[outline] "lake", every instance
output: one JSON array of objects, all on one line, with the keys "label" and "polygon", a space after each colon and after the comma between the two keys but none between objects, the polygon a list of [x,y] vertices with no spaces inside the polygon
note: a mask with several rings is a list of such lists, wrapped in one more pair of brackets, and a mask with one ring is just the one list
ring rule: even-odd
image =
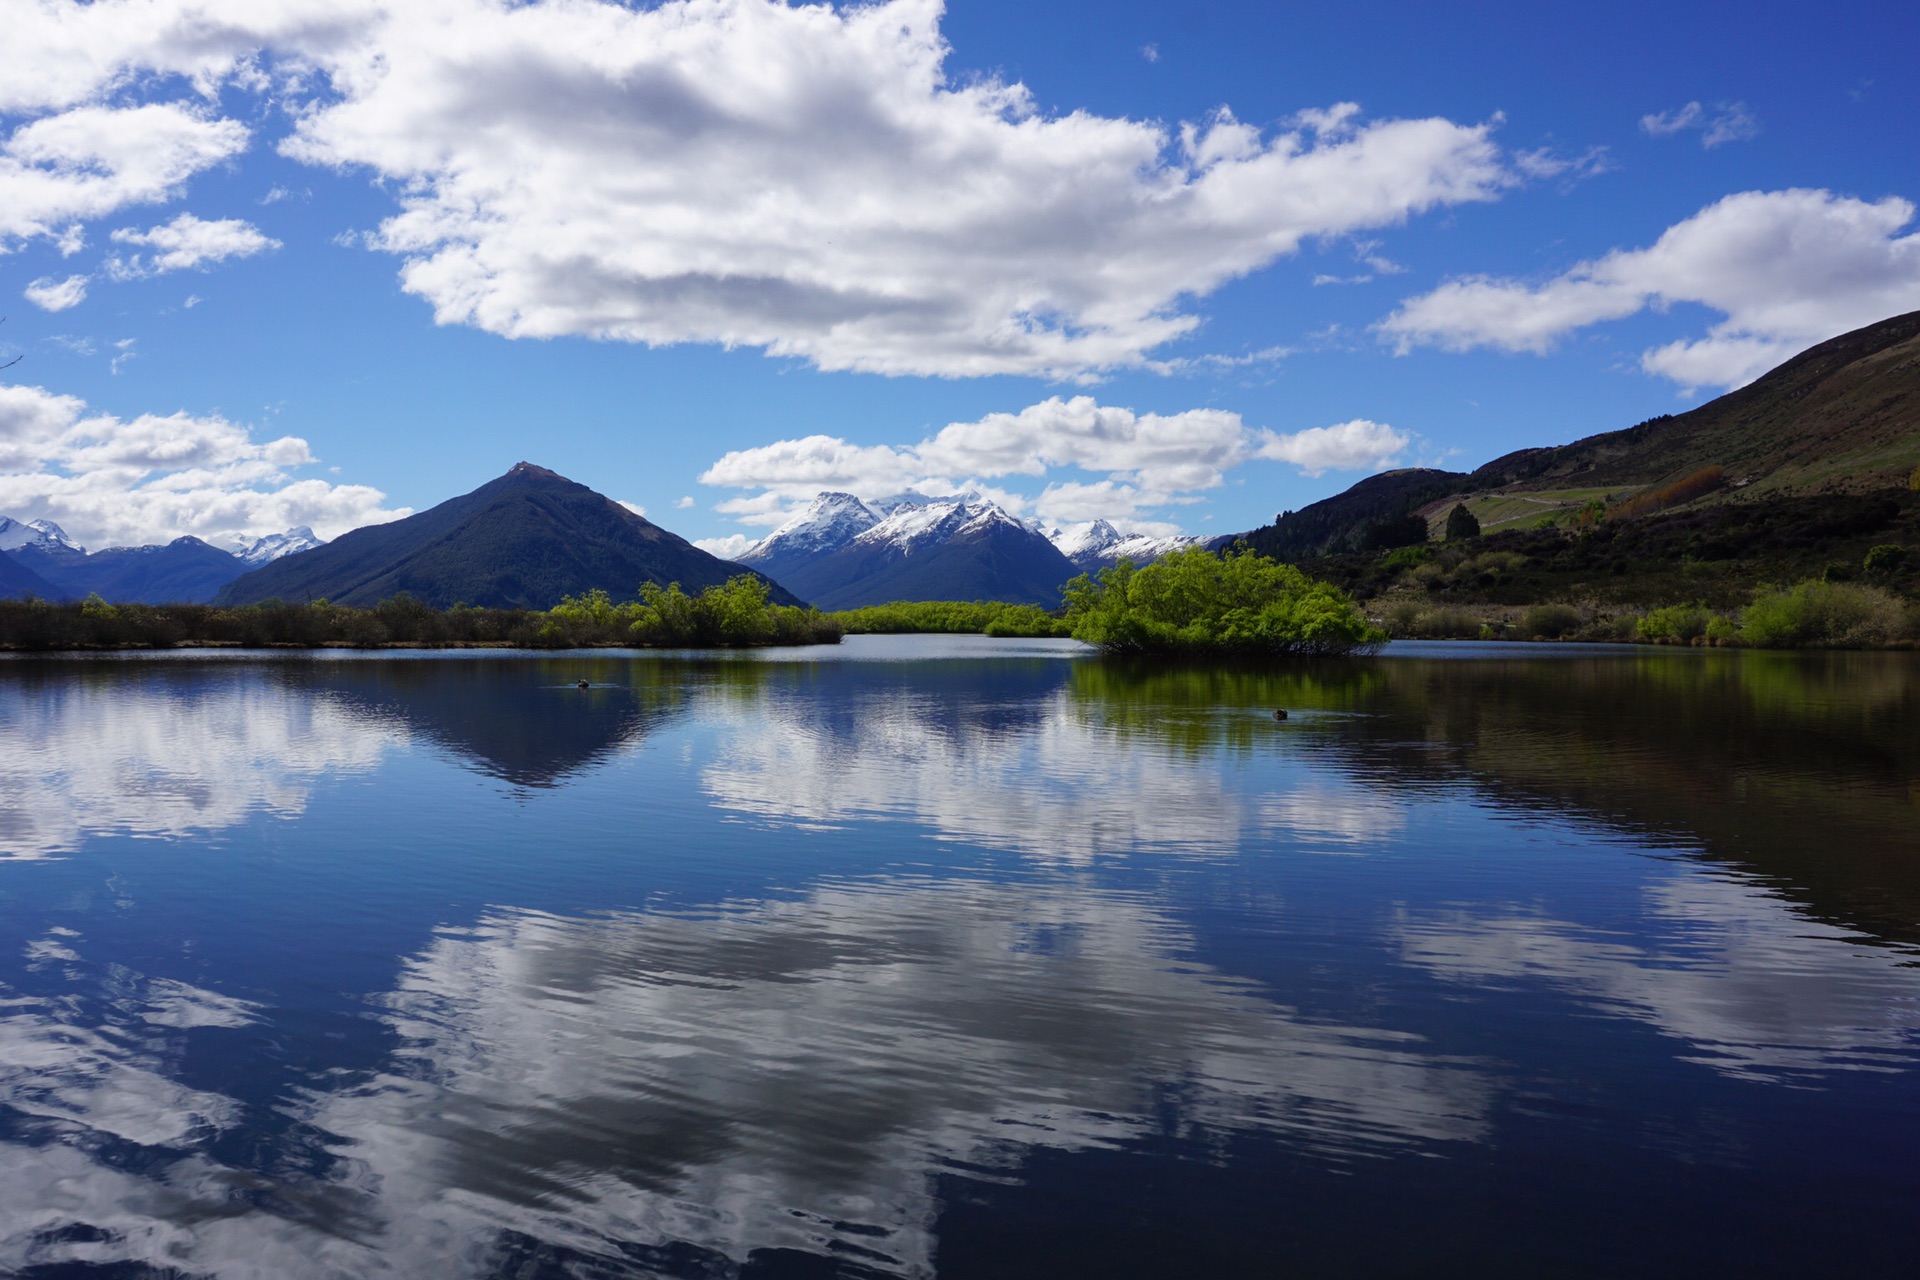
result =
[{"label": "lake", "polygon": [[1776,654],[1555,645],[1395,644],[1377,658],[1266,670],[1162,668],[1105,662],[1070,642],[864,636],[835,648],[749,654],[181,654],[0,660],[0,1273],[28,1276],[480,1277],[1901,1274],[1920,1234],[1920,654]]}]

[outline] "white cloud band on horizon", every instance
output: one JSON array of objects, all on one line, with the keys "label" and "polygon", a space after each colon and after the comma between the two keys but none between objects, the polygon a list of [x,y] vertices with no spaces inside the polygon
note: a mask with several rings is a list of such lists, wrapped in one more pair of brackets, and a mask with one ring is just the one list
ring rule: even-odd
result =
[{"label": "white cloud band on horizon", "polygon": [[328,539],[358,526],[396,519],[411,512],[384,508],[385,495],[373,487],[295,478],[291,473],[315,461],[305,440],[290,436],[256,442],[249,428],[218,417],[144,414],[130,421],[106,414],[92,414],[82,400],[34,386],[0,385],[0,513],[21,520],[49,518],[87,547],[157,544],[188,534],[227,548],[304,524]]},{"label": "white cloud band on horizon", "polygon": [[[1288,434],[1246,426],[1238,413],[1205,408],[1164,415],[1105,405],[1086,395],[1050,398],[1014,413],[994,413],[972,422],[952,423],[916,445],[856,445],[836,436],[814,435],[726,453],[698,478],[702,484],[761,492],[721,502],[717,509],[749,525],[777,525],[794,507],[824,490],[846,491],[869,501],[903,492],[945,493],[978,488],[1018,513],[1030,510],[1044,520],[1070,522],[1102,517],[1129,531],[1170,533],[1178,527],[1143,516],[1149,509],[1198,501],[1196,494],[1222,486],[1229,471],[1256,458],[1286,462],[1306,473],[1384,468],[1412,443],[1408,434],[1365,419]],[[1031,499],[989,487],[983,482],[1010,477],[1047,479],[1045,490]],[[1090,481],[1058,478],[1054,473],[1067,468],[1102,478]]]},{"label": "white cloud band on horizon", "polygon": [[1669,228],[1648,248],[1612,251],[1539,284],[1488,276],[1462,277],[1407,301],[1375,328],[1403,353],[1421,345],[1459,352],[1479,347],[1540,354],[1577,329],[1683,303],[1703,305],[1724,315],[1701,339],[1682,339],[1642,353],[1642,368],[1691,388],[1742,386],[1801,350],[1841,333],[1920,307],[1920,234],[1900,235],[1916,214],[1912,201],[1890,196],[1871,202],[1814,188],[1730,195]]},{"label": "white cloud band on horizon", "polygon": [[[1351,103],[1302,113],[1271,131],[1240,122],[1225,109],[1180,127],[1078,111],[1043,115],[1024,85],[950,72],[939,0],[901,0],[842,8],[751,0],[678,0],[639,10],[598,0],[508,5],[488,0],[363,0],[331,7],[312,0],[49,0],[17,20],[0,55],[0,112],[53,112],[14,133],[15,171],[0,167],[0,209],[10,181],[80,184],[57,154],[34,150],[33,130],[84,134],[66,150],[101,154],[137,112],[155,112],[196,137],[127,170],[108,190],[20,202],[0,236],[54,235],[56,224],[162,198],[189,175],[245,147],[248,128],[210,115],[221,88],[237,87],[284,106],[292,132],[278,145],[291,158],[391,183],[401,207],[369,241],[404,258],[402,285],[433,305],[437,319],[514,337],[586,336],[659,345],[690,342],[752,346],[828,369],[953,376],[1010,373],[1068,376],[1150,364],[1147,353],[1197,327],[1193,301],[1317,238],[1397,225],[1427,210],[1495,198],[1517,180],[1483,125],[1428,119],[1364,121]],[[126,110],[98,105],[110,96],[180,89],[195,96]]]}]

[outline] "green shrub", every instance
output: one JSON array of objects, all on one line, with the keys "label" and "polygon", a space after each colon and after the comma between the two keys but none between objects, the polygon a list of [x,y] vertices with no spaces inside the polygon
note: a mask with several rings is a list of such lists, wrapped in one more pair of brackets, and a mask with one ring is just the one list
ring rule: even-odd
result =
[{"label": "green shrub", "polygon": [[1903,567],[1907,559],[1907,553],[1904,547],[1892,544],[1875,545],[1865,555],[1862,567],[1865,574],[1871,578],[1891,577]]},{"label": "green shrub", "polygon": [[1412,634],[1420,638],[1437,639],[1479,639],[1487,629],[1481,618],[1465,609],[1454,606],[1441,606],[1421,612],[1413,626]]},{"label": "green shrub", "polygon": [[1716,616],[1701,603],[1672,605],[1653,610],[1640,620],[1638,631],[1641,639],[1655,643],[1676,644],[1688,644],[1697,638],[1705,637]]},{"label": "green shrub", "polygon": [[1371,626],[1346,594],[1328,583],[1311,579],[1295,567],[1249,552],[1217,555],[1197,546],[1176,551],[1139,570],[1126,561],[1101,572],[1097,581],[1083,574],[1065,586],[1066,615],[1073,637],[1115,653],[1190,654],[1333,655],[1371,647],[1386,639],[1385,633]]},{"label": "green shrub", "polygon": [[1425,545],[1415,545],[1396,549],[1388,553],[1381,561],[1382,568],[1389,572],[1399,572],[1432,562],[1433,556],[1432,548]]},{"label": "green shrub", "polygon": [[1848,648],[1881,646],[1906,637],[1911,625],[1899,600],[1884,590],[1860,584],[1806,580],[1789,587],[1763,590],[1745,612],[1739,635],[1744,643],[1763,648],[1824,647]]},{"label": "green shrub", "polygon": [[1578,629],[1582,623],[1582,618],[1578,610],[1563,604],[1542,604],[1529,609],[1521,620],[1519,628],[1522,638],[1558,639]]},{"label": "green shrub", "polygon": [[1418,635],[1418,624],[1423,610],[1418,601],[1403,599],[1395,602],[1387,608],[1383,621],[1387,633],[1394,638],[1410,638]]},{"label": "green shrub", "polygon": [[[664,589],[653,583],[643,584],[639,602],[616,609],[612,617],[626,622],[631,643],[656,647],[748,647],[838,642],[843,632],[839,625],[818,610],[768,604],[768,581],[758,575],[741,574],[689,598],[675,582]],[[569,599],[553,612],[569,611],[598,626],[607,606],[597,591],[579,601]]]}]

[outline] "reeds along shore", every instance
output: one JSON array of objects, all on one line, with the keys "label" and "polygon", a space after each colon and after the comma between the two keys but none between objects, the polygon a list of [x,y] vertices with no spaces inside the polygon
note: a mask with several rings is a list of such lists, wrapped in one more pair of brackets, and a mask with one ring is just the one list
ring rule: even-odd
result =
[{"label": "reeds along shore", "polygon": [[269,602],[248,606],[112,604],[97,598],[75,603],[0,600],[0,649],[31,652],[192,647],[451,647],[539,648],[624,647],[724,648],[836,643],[842,636],[840,625],[817,610],[768,604],[763,580],[743,576],[690,597],[677,586],[644,588],[640,600],[616,605],[604,591],[566,600],[551,610],[472,608],[437,609],[404,595],[364,609],[317,601],[310,603]]}]

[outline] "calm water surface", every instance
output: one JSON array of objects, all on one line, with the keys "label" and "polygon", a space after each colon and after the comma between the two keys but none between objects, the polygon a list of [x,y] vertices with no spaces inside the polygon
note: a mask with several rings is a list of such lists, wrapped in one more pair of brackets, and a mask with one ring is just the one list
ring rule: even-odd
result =
[{"label": "calm water surface", "polygon": [[484,1277],[1861,1274],[1906,1273],[1920,1232],[1920,655],[1777,655],[1515,646],[1395,646],[1377,660],[1260,672],[1117,667],[1064,643],[881,637],[725,661],[671,655],[202,657],[0,661],[0,1273],[28,1276]]}]

